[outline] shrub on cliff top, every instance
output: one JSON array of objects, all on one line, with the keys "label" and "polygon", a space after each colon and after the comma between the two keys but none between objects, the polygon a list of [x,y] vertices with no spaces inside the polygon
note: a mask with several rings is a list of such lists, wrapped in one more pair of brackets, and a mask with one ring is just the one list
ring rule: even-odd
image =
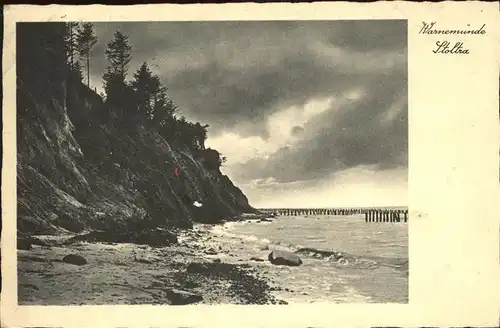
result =
[{"label": "shrub on cliff top", "polygon": [[210,148],[203,150],[202,155],[204,160],[204,164],[207,169],[215,170],[220,168],[222,165],[226,160],[226,158],[220,154],[217,150]]}]

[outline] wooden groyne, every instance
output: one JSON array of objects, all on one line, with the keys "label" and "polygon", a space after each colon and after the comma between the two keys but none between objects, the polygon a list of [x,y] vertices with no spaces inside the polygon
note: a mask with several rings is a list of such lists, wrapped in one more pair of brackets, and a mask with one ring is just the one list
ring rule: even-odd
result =
[{"label": "wooden groyne", "polygon": [[355,215],[363,215],[366,222],[390,222],[394,223],[399,222],[408,222],[408,209],[394,209],[372,208],[322,208],[318,209],[306,208],[301,209],[299,208],[281,208],[279,209],[263,209],[260,211],[279,216],[297,216],[320,215],[346,216]]},{"label": "wooden groyne", "polygon": [[384,210],[376,209],[374,210],[369,210],[364,213],[365,218],[365,222],[408,222],[408,210]]}]

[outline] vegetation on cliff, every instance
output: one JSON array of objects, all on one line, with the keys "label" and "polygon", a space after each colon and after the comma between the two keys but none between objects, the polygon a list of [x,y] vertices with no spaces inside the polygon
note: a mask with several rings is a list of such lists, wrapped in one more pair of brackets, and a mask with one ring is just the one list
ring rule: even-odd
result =
[{"label": "vegetation on cliff", "polygon": [[[128,65],[132,57],[128,37],[117,30],[105,53],[110,65],[102,75],[105,94],[99,95],[89,87],[91,58],[96,40],[91,23],[18,23],[17,30],[17,154],[18,231],[23,232],[53,232],[64,229],[76,232],[88,229],[123,231],[138,229],[179,227],[188,228],[195,222],[214,223],[252,210],[244,194],[219,170],[225,159],[217,150],[205,147],[208,125],[188,121],[179,114],[179,109],[168,96],[167,89],[145,62],[134,74],[128,74]],[[191,205],[195,200],[204,204],[200,210]]]}]

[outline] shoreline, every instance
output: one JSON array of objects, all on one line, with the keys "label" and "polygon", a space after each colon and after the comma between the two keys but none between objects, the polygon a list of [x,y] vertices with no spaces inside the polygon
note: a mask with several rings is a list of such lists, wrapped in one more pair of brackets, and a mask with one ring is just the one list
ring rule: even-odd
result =
[{"label": "shoreline", "polygon": [[[93,305],[116,304],[154,304],[175,305],[196,303],[201,304],[287,304],[287,302],[279,299],[272,295],[272,291],[281,289],[277,286],[271,286],[271,282],[262,275],[257,268],[243,261],[224,260],[233,257],[207,228],[226,224],[202,225],[205,229],[177,230],[178,242],[164,247],[156,247],[131,243],[122,243],[87,241],[72,237],[81,235],[31,235],[32,247],[28,250],[18,249],[18,304],[23,305]],[[87,263],[82,266],[63,262],[63,258],[71,253],[83,257]],[[251,220],[259,220],[256,214]]]},{"label": "shoreline", "polygon": [[[318,303],[408,303],[408,258],[402,253],[386,248],[375,247],[375,252],[366,252],[364,248],[360,249],[356,246],[329,242],[326,235],[308,240],[307,236],[294,232],[294,227],[300,218],[308,222],[305,227],[306,231],[318,222],[322,225],[334,222],[337,230],[342,232],[342,225],[339,226],[331,216],[326,215],[311,220],[304,216],[291,221],[284,217],[277,217],[271,220],[249,220],[210,227],[211,232],[216,235],[215,239],[238,258],[256,268],[269,281],[282,288],[271,293],[291,304]],[[299,256],[303,263],[298,267],[272,265],[267,258],[269,253],[275,250],[289,252]],[[376,229],[377,233],[373,236],[384,236]],[[388,281],[391,288],[386,288]]]},{"label": "shoreline", "polygon": [[[94,232],[75,236],[38,236],[31,250],[18,250],[19,286],[20,304],[58,305],[151,304],[255,304],[338,303],[354,302],[371,303],[408,303],[408,295],[402,288],[408,288],[408,276],[407,261],[381,263],[380,259],[363,258],[329,248],[319,249],[276,241],[238,233],[234,229],[241,224],[264,228],[279,218],[260,214],[249,215],[215,224],[196,223],[190,230],[167,231],[159,228],[148,233],[134,231],[127,234],[125,239],[133,239],[138,242],[101,242],[97,238],[111,238],[123,240],[123,235]],[[296,253],[303,262],[299,268],[272,264],[267,257],[272,251]],[[82,255],[88,262],[84,267],[63,263],[62,259],[69,254]],[[175,241],[167,245],[140,245],[146,235],[149,243],[174,237]],[[393,287],[389,293],[370,282],[371,278],[382,283],[391,279]],[[50,296],[54,290],[62,295]],[[367,276],[372,277],[366,281],[363,277]]]}]

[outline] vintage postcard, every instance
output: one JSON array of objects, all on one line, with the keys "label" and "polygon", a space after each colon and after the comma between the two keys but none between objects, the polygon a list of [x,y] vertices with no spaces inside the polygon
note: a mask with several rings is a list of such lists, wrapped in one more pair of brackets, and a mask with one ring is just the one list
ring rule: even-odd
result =
[{"label": "vintage postcard", "polygon": [[6,6],[3,50],[3,119],[4,151],[2,177],[2,327],[248,327],[493,326],[499,323],[500,290],[499,191],[499,13],[496,4],[477,2],[427,4],[395,2],[363,4],[336,3],[103,6]]}]

